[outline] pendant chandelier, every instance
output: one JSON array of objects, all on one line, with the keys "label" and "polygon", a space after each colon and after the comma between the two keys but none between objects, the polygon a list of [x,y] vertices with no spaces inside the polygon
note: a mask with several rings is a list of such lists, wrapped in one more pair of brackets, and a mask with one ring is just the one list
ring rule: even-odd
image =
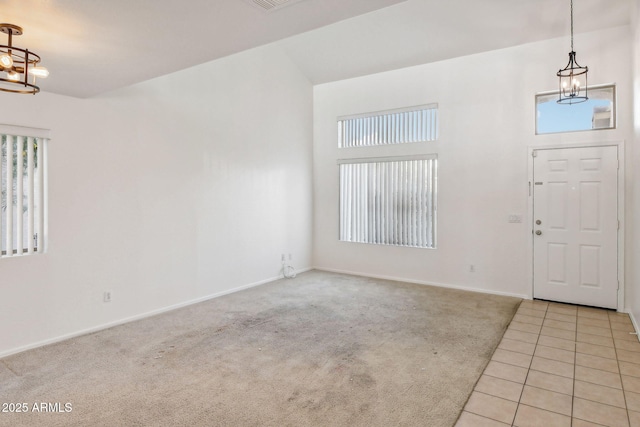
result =
[{"label": "pendant chandelier", "polygon": [[25,94],[36,94],[41,90],[36,84],[36,77],[45,78],[49,75],[48,70],[44,67],[38,65],[41,61],[40,57],[27,49],[24,49],[13,46],[13,37],[24,34],[22,28],[18,26],[10,24],[2,23],[0,26],[0,32],[7,34],[8,40],[6,45],[0,44],[0,91]]},{"label": "pendant chandelier", "polygon": [[573,0],[571,0],[571,50],[569,54],[569,61],[566,67],[558,71],[557,75],[559,79],[559,98],[557,102],[561,104],[573,104],[588,101],[588,92],[587,79],[588,67],[579,65],[576,60],[576,52],[574,51],[573,20]]}]

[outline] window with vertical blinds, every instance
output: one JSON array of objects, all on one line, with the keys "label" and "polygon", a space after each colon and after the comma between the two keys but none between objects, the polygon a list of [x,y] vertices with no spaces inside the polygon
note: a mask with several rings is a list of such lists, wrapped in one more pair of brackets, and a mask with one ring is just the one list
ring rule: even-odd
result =
[{"label": "window with vertical blinds", "polygon": [[421,106],[338,118],[338,147],[344,148],[374,146],[429,141],[435,141],[438,137],[438,104],[430,104]]},{"label": "window with vertical blinds", "polygon": [[48,138],[48,131],[14,126],[0,126],[0,185],[1,189],[0,222],[0,257],[9,257],[43,252],[44,248],[46,232],[46,157]]},{"label": "window with vertical blinds", "polygon": [[339,161],[340,175],[340,241],[425,248],[436,248],[437,157],[433,155],[375,159],[351,159]]}]

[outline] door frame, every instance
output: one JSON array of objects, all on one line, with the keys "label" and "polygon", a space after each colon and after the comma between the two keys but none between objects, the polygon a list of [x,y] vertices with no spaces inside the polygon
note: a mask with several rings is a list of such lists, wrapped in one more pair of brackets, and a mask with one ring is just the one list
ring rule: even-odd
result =
[{"label": "door frame", "polygon": [[527,265],[527,271],[530,285],[528,297],[533,300],[534,290],[534,278],[533,274],[534,268],[533,247],[534,243],[533,234],[533,183],[534,161],[533,152],[536,150],[546,150],[572,148],[588,148],[613,146],[617,147],[618,159],[617,184],[618,198],[617,215],[619,223],[617,238],[617,254],[618,258],[617,267],[618,288],[617,303],[617,312],[626,312],[625,303],[625,285],[624,276],[625,242],[624,238],[625,222],[625,140],[621,141],[613,141],[567,144],[559,144],[528,146],[527,159],[528,170],[527,175],[528,182],[527,213],[527,223],[529,227],[527,229],[527,257],[530,261]]}]

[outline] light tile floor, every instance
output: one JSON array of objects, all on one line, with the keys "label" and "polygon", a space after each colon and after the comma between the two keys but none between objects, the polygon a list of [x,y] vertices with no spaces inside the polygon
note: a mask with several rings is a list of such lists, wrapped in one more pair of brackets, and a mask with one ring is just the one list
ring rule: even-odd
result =
[{"label": "light tile floor", "polygon": [[628,315],[607,310],[538,301],[523,301],[492,358],[475,387],[455,427],[490,427],[497,426],[538,427],[574,427],[611,426],[640,427],[640,344]]}]

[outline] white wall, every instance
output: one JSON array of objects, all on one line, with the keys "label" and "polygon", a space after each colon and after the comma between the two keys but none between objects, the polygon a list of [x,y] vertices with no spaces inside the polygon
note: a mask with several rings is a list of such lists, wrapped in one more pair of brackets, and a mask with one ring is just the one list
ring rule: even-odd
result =
[{"label": "white wall", "polygon": [[[531,230],[526,221],[528,205],[528,146],[628,140],[631,136],[632,104],[630,61],[630,28],[624,27],[595,33],[576,35],[575,44],[579,62],[590,67],[589,84],[617,83],[618,93],[618,128],[614,130],[535,136],[534,93],[557,89],[556,71],[568,61],[569,38],[556,39],[353,79],[316,86],[314,93],[314,264],[318,268],[523,296],[531,296],[529,238]],[[353,155],[357,157],[394,155],[437,152],[439,159],[438,194],[438,248],[433,250],[338,242],[338,170],[336,159]],[[440,118],[440,140],[435,142],[395,146],[337,150],[336,116],[347,115],[423,104],[439,102]],[[511,224],[506,221],[511,213],[524,215],[523,224]],[[475,264],[476,273],[469,272],[469,264]],[[627,172],[631,169],[631,158],[627,156]]]},{"label": "white wall", "polygon": [[[627,256],[628,275],[627,283],[631,285],[628,301],[637,329],[640,318],[640,182],[640,166],[633,171],[633,178],[629,184],[628,191],[630,196],[628,201],[632,212],[628,226],[628,239],[630,246]],[[634,134],[630,146],[630,161],[635,165],[640,165],[640,122],[640,0],[636,0],[632,20],[633,38],[631,48],[631,52],[633,75],[634,112],[633,117]]]},{"label": "white wall", "polygon": [[[0,356],[91,329],[277,277],[281,273],[280,253],[292,253],[294,266],[301,269],[311,266],[312,86],[276,46],[252,50],[91,99],[83,100],[43,93],[33,97],[0,93],[0,100],[6,107],[0,120],[6,124],[52,129],[49,157],[49,243],[46,255],[0,259]],[[112,291],[112,303],[101,302],[104,290]]]}]

